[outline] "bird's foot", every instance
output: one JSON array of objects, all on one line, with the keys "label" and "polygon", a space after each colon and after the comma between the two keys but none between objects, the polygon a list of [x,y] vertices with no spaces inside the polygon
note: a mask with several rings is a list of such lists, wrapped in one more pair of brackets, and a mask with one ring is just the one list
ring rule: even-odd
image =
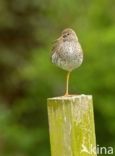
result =
[{"label": "bird's foot", "polygon": [[62,96],[67,97],[69,97],[78,95],[80,94],[70,94],[66,93]]},{"label": "bird's foot", "polygon": [[64,96],[70,96],[70,94],[66,93],[65,92]]}]

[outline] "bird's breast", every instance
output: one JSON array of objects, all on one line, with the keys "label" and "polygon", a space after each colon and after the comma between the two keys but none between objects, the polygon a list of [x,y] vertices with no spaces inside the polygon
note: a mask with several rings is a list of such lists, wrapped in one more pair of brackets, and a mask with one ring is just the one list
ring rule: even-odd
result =
[{"label": "bird's breast", "polygon": [[71,59],[75,57],[77,57],[77,54],[78,56],[80,52],[81,54],[82,50],[79,44],[80,43],[74,42],[69,42],[67,41],[65,42],[64,43],[60,45],[60,48],[59,53],[63,56],[61,57],[66,57],[66,59]]},{"label": "bird's breast", "polygon": [[74,70],[72,69],[76,68],[81,65],[81,64],[83,60],[83,56],[82,49],[79,43],[80,42],[70,42],[66,41],[62,43],[61,43],[58,48],[58,51],[54,52],[53,56],[52,57],[52,62],[61,68],[65,69],[66,70]]}]

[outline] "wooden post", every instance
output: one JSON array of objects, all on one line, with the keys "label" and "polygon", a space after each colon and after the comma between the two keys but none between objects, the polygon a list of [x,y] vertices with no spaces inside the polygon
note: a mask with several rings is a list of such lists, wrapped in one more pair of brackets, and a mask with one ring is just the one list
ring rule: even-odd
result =
[{"label": "wooden post", "polygon": [[60,97],[48,98],[48,113],[49,123],[50,135],[51,151],[51,155],[54,156],[96,156],[96,146],[95,135],[93,107],[92,96],[90,95],[74,95],[70,96],[64,96]]}]

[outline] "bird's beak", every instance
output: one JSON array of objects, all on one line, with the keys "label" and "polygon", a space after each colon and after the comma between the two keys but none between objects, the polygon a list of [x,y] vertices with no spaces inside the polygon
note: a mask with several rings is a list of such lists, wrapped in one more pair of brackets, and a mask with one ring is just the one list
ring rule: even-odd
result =
[{"label": "bird's beak", "polygon": [[60,40],[62,37],[60,37],[58,38],[51,43],[54,43]]},{"label": "bird's beak", "polygon": [[62,37],[60,37],[55,41],[59,41]]}]

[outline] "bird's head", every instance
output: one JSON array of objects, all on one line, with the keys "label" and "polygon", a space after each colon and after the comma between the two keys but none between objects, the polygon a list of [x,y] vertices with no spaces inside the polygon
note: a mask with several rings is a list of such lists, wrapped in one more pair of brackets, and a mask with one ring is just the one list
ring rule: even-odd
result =
[{"label": "bird's head", "polygon": [[68,40],[77,40],[78,41],[77,35],[76,34],[74,30],[70,28],[67,28],[62,31],[62,35],[63,39]]}]

